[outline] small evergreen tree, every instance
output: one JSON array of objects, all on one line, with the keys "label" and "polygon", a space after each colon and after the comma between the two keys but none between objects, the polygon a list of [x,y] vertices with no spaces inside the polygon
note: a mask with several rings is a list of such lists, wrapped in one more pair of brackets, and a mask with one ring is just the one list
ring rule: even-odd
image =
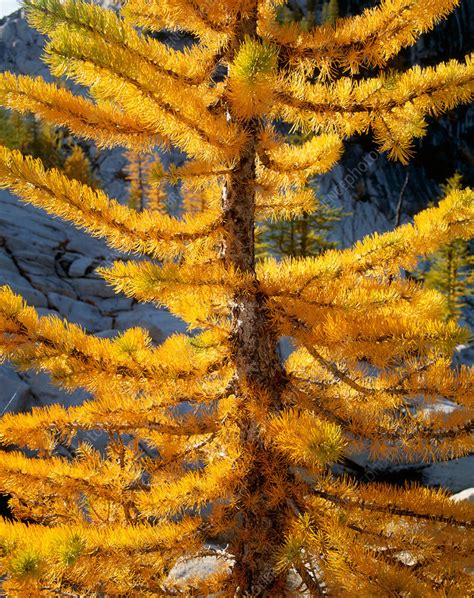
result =
[{"label": "small evergreen tree", "polygon": [[28,119],[15,112],[11,112],[10,110],[0,109],[0,144],[13,149],[17,149],[23,152],[27,151],[27,149],[31,142],[32,135],[31,126],[28,126]]},{"label": "small evergreen tree", "polygon": [[283,256],[298,257],[316,256],[326,250],[335,248],[337,244],[329,239],[329,235],[335,224],[342,217],[342,210],[320,203],[312,213],[304,212],[300,217],[295,217],[288,221],[268,221],[260,224],[256,231],[257,238],[256,247],[257,257]]},{"label": "small evergreen tree", "polygon": [[338,0],[328,0],[323,4],[322,11],[322,23],[324,24],[328,23],[334,26],[339,15],[339,4]]},{"label": "small evergreen tree", "polygon": [[98,181],[93,173],[90,161],[81,147],[74,144],[68,155],[64,159],[62,169],[67,177],[71,179],[75,179],[83,183],[92,187],[96,187],[98,185]]},{"label": "small evergreen tree", "polygon": [[61,131],[50,125],[41,122],[33,116],[29,115],[24,116],[9,110],[1,110],[0,115],[0,140],[2,144],[12,149],[19,149],[26,155],[41,158],[48,167],[61,167],[64,161],[62,149],[64,137]]},{"label": "small evergreen tree", "polygon": [[[472,300],[474,296],[474,257],[470,249],[470,242],[460,239],[456,239],[442,247],[429,258],[421,274],[426,286],[442,293],[446,298],[446,318],[458,321],[463,315],[467,321],[472,321],[472,315],[464,308],[472,308]],[[444,193],[462,189],[462,179],[460,174],[455,174],[443,187]]]},{"label": "small evergreen tree", "polygon": [[166,192],[163,183],[161,163],[156,155],[129,150],[125,153],[128,160],[127,173],[127,178],[129,182],[129,206],[135,210],[142,211],[146,209],[159,212],[163,214],[167,213],[166,200]]},{"label": "small evergreen tree", "polygon": [[[430,260],[429,268],[424,277],[425,283],[428,288],[436,289],[446,297],[446,318],[458,321],[463,315],[465,308],[473,306],[472,299],[474,295],[474,259],[468,242],[459,239],[449,243],[434,254]],[[465,319],[472,322],[472,314],[464,313]]]},{"label": "small evergreen tree", "polygon": [[99,182],[93,173],[90,161],[83,149],[71,139],[66,139],[63,131],[49,124],[41,122],[31,115],[22,115],[8,110],[0,109],[0,144],[12,149],[19,149],[23,154],[41,159],[46,166],[61,169],[69,178],[75,178],[81,182],[94,187],[98,186]]},{"label": "small evergreen tree", "polygon": [[[255,261],[254,223],[264,215],[299,214],[308,209],[304,190],[310,177],[329,170],[341,154],[343,139],[371,128],[382,150],[406,163],[413,139],[424,134],[425,118],[472,99],[474,74],[472,59],[385,75],[381,71],[395,54],[453,10],[458,0],[388,0],[356,17],[306,31],[297,23],[281,24],[277,12],[284,0],[129,0],[120,14],[77,0],[26,0],[30,22],[49,37],[46,59],[56,77],[65,74],[90,89],[88,99],[38,79],[0,74],[0,104],[30,112],[105,146],[120,145],[139,152],[176,144],[189,158],[172,173],[191,189],[220,188],[219,201],[180,219],[147,210],[138,212],[18,151],[0,148],[0,181],[23,199],[107,239],[112,247],[149,258],[116,263],[99,271],[119,292],[164,306],[187,322],[194,335],[175,334],[155,348],[144,329],[130,329],[114,340],[98,338],[54,317],[41,317],[5,286],[0,292],[0,352],[20,368],[47,371],[65,388],[85,387],[93,396],[80,407],[52,406],[0,418],[0,437],[5,448],[13,443],[37,451],[34,456],[16,451],[0,451],[0,489],[9,495],[14,516],[30,522],[0,520],[1,570],[7,595],[249,596],[276,597],[296,594],[288,588],[290,572],[297,572],[311,596],[471,596],[473,579],[468,571],[473,508],[469,503],[454,503],[446,492],[414,486],[397,488],[375,483],[355,483],[331,473],[331,464],[364,448],[372,458],[437,461],[464,455],[471,451],[472,369],[451,370],[451,351],[467,334],[452,321],[444,322],[445,299],[399,274],[455,238],[469,239],[474,233],[474,194],[470,189],[450,191],[439,205],[417,215],[414,223],[365,239],[345,251],[330,250],[316,257]],[[61,443],[71,442],[78,430],[104,430],[110,441],[103,455],[83,441],[69,461],[56,450]],[[222,566],[209,574],[178,577],[172,573],[175,563],[212,554]],[[144,32],[170,30],[189,31],[198,42],[179,52]],[[460,406],[449,415],[415,410],[443,395]],[[310,137],[297,146],[278,134],[274,123],[282,120]],[[280,336],[292,336],[298,348],[283,364],[276,349]],[[205,543],[212,537],[227,542],[225,553]],[[361,68],[379,68],[374,76],[360,77]],[[219,83],[214,76],[219,66],[227,72]]]}]

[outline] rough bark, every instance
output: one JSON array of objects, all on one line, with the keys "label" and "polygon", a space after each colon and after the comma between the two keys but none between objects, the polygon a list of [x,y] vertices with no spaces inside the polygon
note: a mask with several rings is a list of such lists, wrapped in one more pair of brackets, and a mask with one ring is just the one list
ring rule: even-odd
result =
[{"label": "rough bark", "polygon": [[[239,582],[239,596],[274,596],[277,590],[281,592],[283,580],[274,575],[272,569],[272,553],[282,536],[283,528],[282,512],[275,509],[268,509],[268,490],[265,486],[265,473],[274,456],[265,446],[258,427],[247,408],[256,400],[260,390],[269,398],[269,410],[275,412],[281,409],[281,394],[285,384],[285,374],[277,352],[277,340],[270,323],[265,306],[265,299],[258,289],[258,282],[255,277],[253,292],[241,291],[235,294],[232,304],[232,322],[231,343],[236,369],[234,392],[242,404],[240,422],[241,442],[253,456],[253,463],[244,481],[241,494],[254,496],[254,510],[241,509],[239,539],[233,548],[236,559],[235,575]],[[224,189],[223,198],[227,237],[224,255],[226,262],[254,275],[254,213],[255,195],[253,181],[255,173],[255,149],[252,142]]]},{"label": "rough bark", "polygon": [[[256,154],[257,137],[259,125],[258,121],[250,121],[245,126],[250,131],[249,142],[241,155],[238,163],[224,186],[222,194],[222,205],[224,216],[225,239],[222,253],[224,262],[254,276],[253,291],[236,291],[231,306],[232,331],[230,339],[236,370],[233,390],[241,404],[240,428],[242,445],[252,454],[253,462],[244,480],[240,493],[241,497],[253,496],[252,508],[242,508],[238,516],[239,526],[235,538],[229,547],[235,556],[234,580],[238,586],[236,596],[284,596],[285,576],[274,575],[273,566],[274,548],[281,542],[284,522],[282,506],[269,508],[268,486],[265,473],[276,461],[276,456],[265,446],[257,424],[253,419],[248,408],[252,401],[258,400],[259,391],[263,391],[269,399],[268,410],[275,412],[281,409],[281,395],[286,382],[284,370],[277,352],[277,338],[272,328],[265,306],[265,298],[259,290],[259,285],[255,275],[255,254],[254,231],[255,222]],[[241,40],[245,35],[256,36],[255,19],[242,23]]]}]

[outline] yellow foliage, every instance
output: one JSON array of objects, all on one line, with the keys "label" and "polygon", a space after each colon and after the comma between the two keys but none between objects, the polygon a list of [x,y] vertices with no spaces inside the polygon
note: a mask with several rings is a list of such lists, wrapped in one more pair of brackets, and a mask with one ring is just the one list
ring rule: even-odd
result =
[{"label": "yellow foliage", "polygon": [[255,42],[249,38],[242,43],[234,60],[230,67],[229,89],[228,96],[235,114],[244,119],[249,119],[255,116],[261,116],[267,113],[273,101],[273,95],[276,84],[277,47]]},{"label": "yellow foliage", "polygon": [[[57,585],[89,585],[92,591],[105,591],[109,593],[135,592],[144,584],[158,591],[160,587],[165,587],[166,572],[183,554],[180,545],[185,537],[190,554],[200,549],[198,521],[187,517],[178,523],[127,525],[112,524],[97,526],[85,522],[58,526],[52,528],[40,525],[13,524],[5,519],[0,522],[0,542],[2,546],[2,564],[15,578],[10,580],[6,589],[11,596],[38,595],[43,584],[42,595]],[[116,558],[117,553],[123,554],[120,572],[117,567]],[[47,578],[40,586],[38,577],[47,570]],[[100,554],[100,567],[96,558]]]},{"label": "yellow foliage", "polygon": [[425,117],[433,115],[438,115],[463,102],[471,101],[474,91],[474,64],[472,56],[466,56],[465,65],[453,60],[434,67],[423,68],[416,66],[401,74],[393,73],[356,82],[350,77],[343,77],[331,83],[306,83],[304,73],[297,72],[281,79],[279,85],[280,93],[273,105],[271,113],[273,117],[282,119],[305,131],[312,132],[335,132],[341,136],[346,137],[372,129],[381,151],[387,151],[390,158],[406,163],[411,153],[411,143],[414,138],[422,137],[425,133]]},{"label": "yellow foliage", "polygon": [[274,184],[284,187],[295,185],[301,186],[307,183],[312,176],[323,174],[331,169],[340,157],[343,149],[341,140],[337,135],[331,134],[316,135],[299,145],[286,143],[274,138],[269,133],[262,135],[260,160],[264,168],[270,170],[269,174],[260,174],[262,184],[268,183],[268,177]]},{"label": "yellow foliage", "polygon": [[33,113],[52,124],[69,128],[73,133],[87,139],[93,140],[103,147],[109,147],[120,145],[131,148],[147,149],[158,143],[166,147],[169,143],[138,116],[131,117],[124,113],[109,102],[93,102],[82,97],[76,96],[64,88],[46,82],[41,78],[32,78],[25,76],[17,76],[7,72],[0,74],[0,105],[22,112]]},{"label": "yellow foliage", "polygon": [[25,201],[72,222],[77,226],[86,229],[96,236],[104,236],[112,247],[124,251],[136,252],[158,258],[174,257],[183,251],[185,244],[204,238],[207,243],[212,245],[214,234],[219,232],[219,224],[218,214],[210,212],[187,217],[182,220],[159,214],[152,210],[139,213],[109,198],[103,191],[90,188],[76,180],[70,179],[55,169],[45,170],[40,160],[22,156],[20,152],[0,147],[0,173],[2,177],[0,185],[11,189]]},{"label": "yellow foliage", "polygon": [[414,44],[420,35],[430,30],[459,4],[459,0],[382,0],[377,7],[366,9],[361,15],[337,20],[337,28],[330,23],[307,32],[297,23],[289,23],[281,24],[275,21],[274,5],[279,3],[266,0],[260,6],[261,13],[260,30],[263,36],[291,49],[294,63],[319,68],[324,75],[332,75],[338,67],[357,75],[361,66],[382,67],[403,48]]},{"label": "yellow foliage", "polygon": [[[236,22],[236,6],[232,6],[230,2],[221,2],[218,8],[215,3],[208,0],[199,3],[188,0],[166,0],[159,5],[142,0],[129,0],[126,5],[124,11],[124,16],[136,25],[154,31],[166,29],[189,32],[199,37],[202,45],[216,52],[229,41],[232,30],[232,24]],[[245,2],[232,4],[245,4]]]},{"label": "yellow foliage", "polygon": [[313,414],[306,412],[287,411],[280,414],[269,422],[268,431],[269,438],[275,443],[278,448],[289,455],[292,461],[316,469],[329,463],[333,463],[338,461],[343,451],[344,443],[339,426],[320,419]]},{"label": "yellow foliage", "polygon": [[245,472],[243,468],[237,471],[232,459],[216,459],[205,467],[203,471],[195,472],[191,471],[181,475],[177,480],[171,480],[169,475],[157,475],[152,478],[150,491],[144,492],[137,496],[137,504],[143,516],[169,516],[181,513],[187,509],[201,507],[208,503],[217,499],[225,499],[232,495],[233,489]]},{"label": "yellow foliage", "polygon": [[[138,328],[128,330],[113,340],[103,339],[87,334],[77,325],[66,323],[54,316],[39,317],[34,309],[26,306],[20,297],[13,294],[8,287],[0,287],[0,317],[2,334],[0,342],[0,358],[5,359],[14,358],[19,368],[49,371],[57,382],[69,389],[81,386],[93,392],[102,389],[112,392],[122,389],[130,393],[159,386],[168,380],[184,378],[200,378],[208,369],[221,363],[226,353],[226,349],[217,333],[204,334],[203,338],[190,339],[184,335],[176,335],[169,338],[159,348],[152,347],[150,338],[145,330]],[[206,350],[201,349],[200,341]]]},{"label": "yellow foliage", "polygon": [[[474,237],[474,191],[449,188],[438,205],[416,215],[412,224],[369,237],[342,251],[330,250],[317,257],[255,261],[255,221],[260,218],[291,218],[318,208],[310,182],[332,168],[341,155],[345,138],[371,131],[381,150],[404,163],[411,156],[413,139],[424,136],[427,120],[473,98],[473,57],[425,68],[417,67],[401,72],[383,70],[390,59],[455,9],[458,0],[386,0],[356,16],[313,27],[280,22],[285,0],[130,0],[118,11],[80,0],[24,0],[29,22],[47,36],[46,60],[53,75],[69,78],[88,89],[83,98],[43,79],[0,74],[0,105],[35,115],[105,147],[124,146],[128,151],[132,210],[85,183],[87,170],[78,147],[62,172],[0,147],[0,184],[33,205],[104,238],[116,250],[137,254],[134,259],[117,261],[98,271],[117,292],[164,307],[185,321],[192,333],[172,335],[156,347],[145,329],[132,328],[111,339],[98,338],[57,317],[41,317],[7,287],[0,287],[0,359],[12,361],[16,368],[46,373],[66,390],[85,389],[90,395],[80,406],[53,405],[0,417],[0,492],[8,495],[15,522],[0,521],[0,575],[8,596],[97,595],[122,596],[288,596],[287,581],[296,571],[307,594],[345,596],[471,596],[473,579],[468,573],[473,506],[454,502],[445,491],[354,482],[337,473],[355,455],[401,462],[436,462],[472,453],[473,368],[452,368],[452,351],[469,333],[445,317],[446,300],[440,293],[407,279],[403,272],[450,241]],[[181,185],[183,217],[170,217],[163,204],[165,185]],[[205,557],[214,559],[215,571],[181,577],[174,566]],[[156,156],[157,147],[184,151],[184,161],[165,172]],[[163,29],[184,34],[182,51],[158,39]],[[277,345],[282,335],[291,337],[295,349],[283,364]],[[453,402],[450,414],[436,411],[440,397]],[[226,542],[225,552],[208,542]],[[91,445],[100,440],[106,446],[102,452]]]},{"label": "yellow foliage", "polygon": [[[341,251],[331,250],[320,256],[301,259],[287,259],[279,263],[270,259],[258,265],[258,275],[268,295],[300,294],[304,291],[311,291],[311,285],[327,285],[332,280],[342,281],[344,277],[375,278],[373,284],[377,284],[376,279],[398,275],[401,268],[412,269],[420,257],[433,253],[441,246],[456,238],[469,239],[474,233],[474,191],[470,189],[451,191],[437,206],[420,212],[414,219],[414,223],[401,226],[390,232],[382,234],[375,233],[356,243],[353,248]],[[320,287],[319,292],[325,292]]]},{"label": "yellow foliage", "polygon": [[190,326],[205,322],[207,318],[214,314],[223,317],[228,314],[228,304],[236,289],[244,289],[249,286],[248,278],[217,263],[209,264],[201,264],[200,269],[200,279],[196,281],[195,272],[195,266],[168,264],[162,267],[150,262],[116,262],[112,268],[102,268],[97,271],[111,284],[117,292],[121,292],[140,301],[152,301],[159,305],[165,305],[173,313],[185,320]]}]

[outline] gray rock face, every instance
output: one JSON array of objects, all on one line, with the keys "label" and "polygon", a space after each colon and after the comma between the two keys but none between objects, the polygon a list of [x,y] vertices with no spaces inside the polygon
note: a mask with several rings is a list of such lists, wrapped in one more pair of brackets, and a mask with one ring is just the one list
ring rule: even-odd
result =
[{"label": "gray rock face", "polygon": [[93,271],[95,262],[91,258],[85,257],[79,257],[70,264],[68,271],[68,275],[72,278],[80,278]]},{"label": "gray rock face", "polygon": [[466,489],[474,487],[474,456],[471,455],[444,463],[438,463],[431,465],[422,471],[421,482],[426,485],[445,488],[456,493],[460,493]]},{"label": "gray rock face", "polygon": [[6,17],[0,19],[0,70],[10,70],[19,74],[40,75],[52,81],[52,79],[46,66],[40,59],[45,41],[45,37],[30,28],[23,17],[22,11],[19,10]]},{"label": "gray rock face", "polygon": [[108,329],[112,323],[111,318],[102,316],[101,312],[96,308],[88,303],[66,297],[57,293],[48,293],[48,299],[49,305],[63,315],[69,322],[82,325],[90,332],[96,332],[104,326]]},{"label": "gray rock face", "polygon": [[105,284],[103,280],[86,277],[77,277],[71,280],[71,283],[78,296],[83,298],[94,297],[111,299],[116,296],[114,290],[109,286]]},{"label": "gray rock face", "polygon": [[[126,297],[117,295],[93,270],[99,266],[121,257],[109,249],[104,242],[93,238],[62,221],[49,217],[39,210],[21,202],[7,191],[0,191],[0,286],[7,285],[15,292],[23,296],[27,303],[35,307],[41,316],[57,316],[81,325],[87,332],[110,338],[133,326],[141,326],[149,329],[150,335],[155,342],[160,342],[169,334],[185,326],[163,310],[158,310],[149,304],[138,304]],[[78,405],[88,397],[87,393],[81,390],[68,394],[50,383],[47,375],[28,372],[17,373],[7,364],[0,367],[0,412],[28,410],[33,406],[48,405],[59,402],[68,405]]]},{"label": "gray rock face", "polygon": [[9,412],[16,412],[23,411],[26,407],[33,402],[33,397],[30,391],[30,386],[8,365],[0,368],[0,416]]}]

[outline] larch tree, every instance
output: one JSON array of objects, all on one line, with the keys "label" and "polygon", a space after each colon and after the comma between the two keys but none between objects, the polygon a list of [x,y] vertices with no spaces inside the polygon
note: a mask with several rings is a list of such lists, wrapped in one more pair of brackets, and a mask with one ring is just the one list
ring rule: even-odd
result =
[{"label": "larch tree", "polygon": [[126,157],[128,161],[126,168],[127,179],[129,184],[128,189],[128,205],[136,210],[141,211],[145,209],[162,211],[165,214],[165,204],[166,194],[162,184],[159,182],[152,183],[152,176],[156,170],[156,165],[161,163],[151,154],[130,150],[126,152]]},{"label": "larch tree", "polygon": [[[446,305],[445,318],[457,320],[464,317],[469,321],[470,311],[474,297],[474,258],[469,241],[462,239],[455,239],[442,247],[430,256],[421,271],[417,273],[427,287],[435,289],[446,297]],[[463,189],[461,173],[455,173],[442,188],[445,193]]]},{"label": "larch tree", "polygon": [[316,256],[329,249],[334,249],[338,245],[330,239],[330,234],[337,222],[347,215],[341,209],[319,201],[317,206],[312,213],[305,212],[292,220],[267,220],[257,225],[256,232],[256,258],[274,256],[301,257]]},{"label": "larch tree", "polygon": [[[473,98],[473,59],[383,74],[391,58],[455,9],[458,0],[387,0],[355,17],[306,30],[297,23],[280,23],[281,0],[129,0],[119,13],[75,0],[25,0],[29,22],[49,37],[45,57],[55,77],[66,76],[90,90],[86,98],[38,78],[0,74],[0,103],[7,108],[36,115],[104,147],[121,146],[137,152],[177,146],[189,158],[171,173],[197,192],[211,189],[204,208],[177,219],[152,210],[135,211],[17,151],[0,148],[0,184],[30,203],[106,239],[112,248],[142,256],[99,270],[118,292],[165,307],[188,323],[190,335],[175,334],[155,347],[144,329],[132,328],[114,339],[101,339],[55,317],[41,317],[5,286],[0,293],[0,352],[20,368],[49,372],[54,382],[68,389],[86,388],[92,397],[79,407],[51,406],[1,418],[0,487],[9,496],[15,521],[0,521],[2,585],[9,596],[64,595],[155,596],[295,596],[299,589],[288,589],[290,576],[299,576],[300,588],[313,596],[471,596],[473,588],[469,565],[473,507],[465,502],[455,503],[445,491],[413,486],[401,488],[338,477],[331,465],[362,450],[373,459],[432,462],[466,455],[471,449],[473,377],[470,368],[451,369],[451,352],[467,333],[444,317],[445,298],[400,274],[447,242],[474,234],[474,191],[451,190],[438,205],[415,216],[414,222],[357,243],[353,248],[308,258],[254,260],[254,223],[265,214],[290,219],[312,208],[305,184],[310,176],[327,171],[340,157],[344,138],[371,130],[381,150],[405,163],[411,155],[412,141],[425,133],[426,120]],[[61,456],[60,445],[71,444],[79,431],[105,431],[110,439],[105,453],[81,441],[70,460]],[[214,554],[218,567],[204,575],[175,576],[174,564]],[[187,31],[195,41],[180,52],[152,35],[165,30]],[[304,143],[292,144],[277,132],[281,121],[309,136]],[[276,345],[282,336],[293,337],[296,348],[283,364]],[[426,408],[443,396],[459,406],[448,415]]]},{"label": "larch tree", "polygon": [[339,4],[338,0],[328,0],[328,2],[324,3],[322,9],[322,23],[329,23],[335,25],[336,21],[339,16]]},{"label": "larch tree", "polygon": [[62,169],[64,173],[68,178],[77,180],[92,187],[96,187],[99,186],[99,182],[95,176],[89,159],[83,149],[78,145],[73,145],[68,155],[64,159]]},{"label": "larch tree", "polygon": [[474,258],[468,242],[458,238],[444,246],[431,257],[428,270],[424,276],[424,282],[427,287],[436,289],[446,297],[446,318],[458,320],[464,316],[470,317],[466,310],[472,306],[472,299],[474,295]]},{"label": "larch tree", "polygon": [[50,167],[60,168],[68,177],[76,179],[91,186],[98,186],[99,182],[94,175],[90,160],[82,148],[69,136],[65,136],[64,131],[46,123],[38,122],[36,118],[30,114],[25,115],[1,109],[0,114],[0,144],[8,148],[20,150],[23,154],[37,158],[41,158],[44,164]]}]

